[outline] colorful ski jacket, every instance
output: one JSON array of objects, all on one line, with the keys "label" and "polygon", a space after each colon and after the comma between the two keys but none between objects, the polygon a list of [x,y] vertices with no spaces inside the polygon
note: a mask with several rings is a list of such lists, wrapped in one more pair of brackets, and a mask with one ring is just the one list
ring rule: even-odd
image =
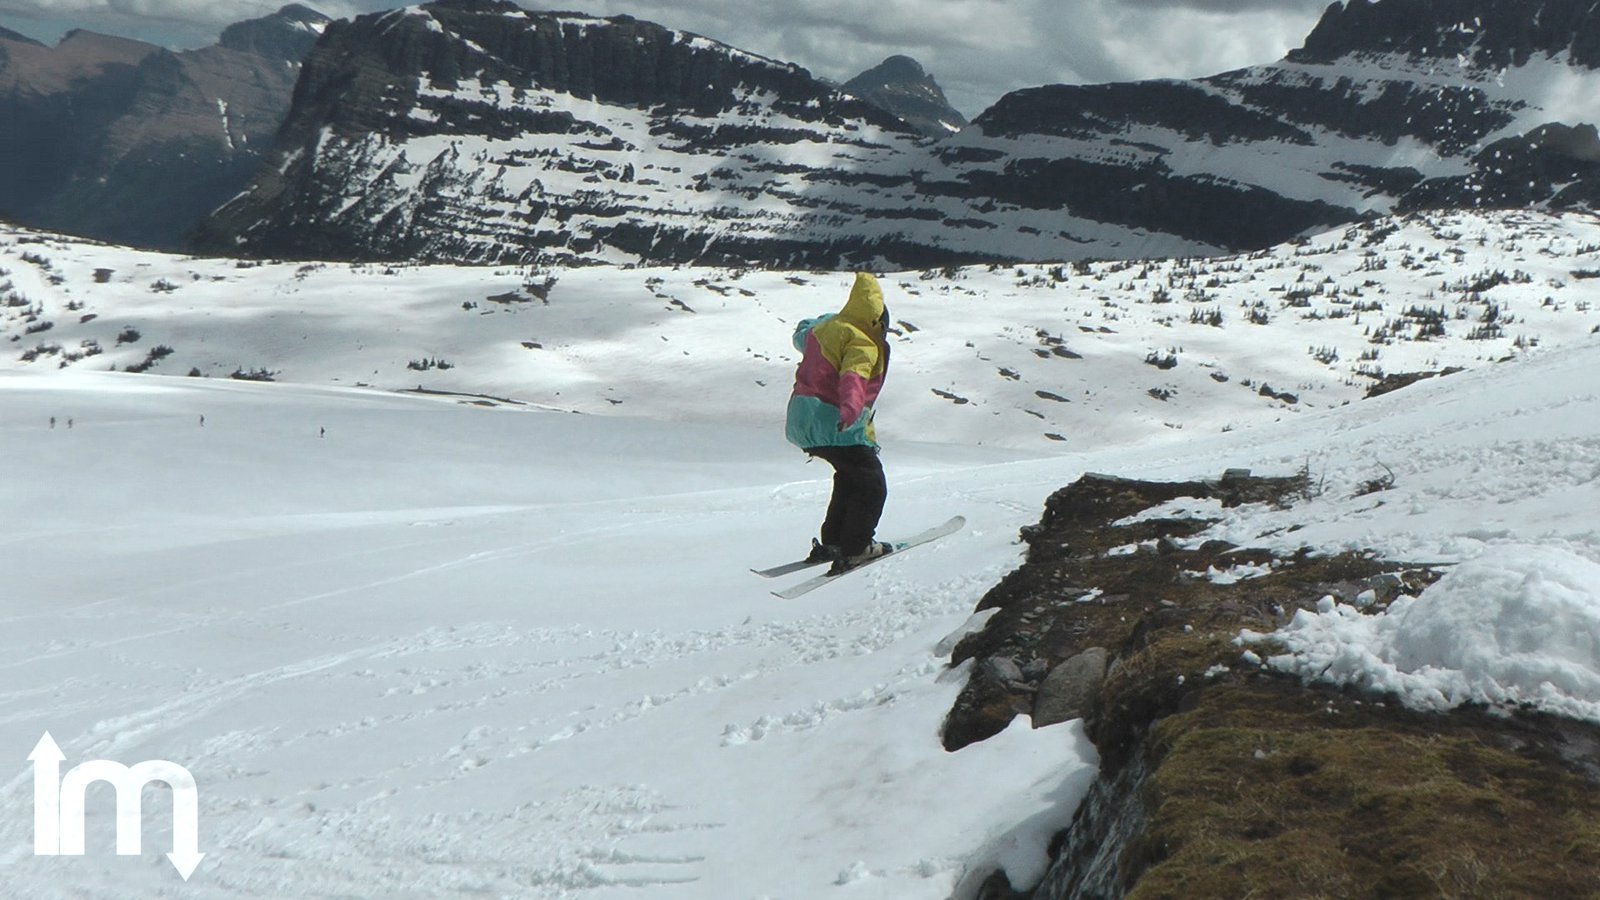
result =
[{"label": "colorful ski jacket", "polygon": [[794,333],[794,345],[802,354],[787,412],[786,438],[802,449],[826,446],[877,445],[873,425],[873,406],[882,388],[890,354],[885,338],[888,319],[881,288],[872,274],[858,273],[848,301],[837,315],[826,315],[801,322]]}]

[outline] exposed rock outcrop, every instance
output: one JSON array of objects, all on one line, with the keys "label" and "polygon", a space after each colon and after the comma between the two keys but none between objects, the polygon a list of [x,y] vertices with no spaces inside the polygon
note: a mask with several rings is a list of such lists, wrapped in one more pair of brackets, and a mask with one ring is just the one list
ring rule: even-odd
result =
[{"label": "exposed rock outcrop", "polygon": [[[1026,530],[1027,561],[986,595],[979,608],[999,607],[984,629],[958,643],[952,658],[980,660],[945,726],[947,747],[983,739],[1032,705],[1036,726],[1051,718],[1048,697],[1071,670],[1074,701],[1101,756],[1101,773],[1052,851],[1055,861],[1041,884],[1022,894],[1040,900],[1123,897],[1378,896],[1573,896],[1586,893],[1600,872],[1600,727],[1538,714],[1465,708],[1446,714],[1415,712],[1377,695],[1304,684],[1243,661],[1234,639],[1245,627],[1265,634],[1326,596],[1375,610],[1432,582],[1434,572],[1358,553],[1277,555],[1197,539],[1205,520],[1135,515],[1175,497],[1214,498],[1225,504],[1292,503],[1312,488],[1304,477],[1262,480],[1236,471],[1218,480],[1173,485],[1089,475],[1051,497],[1040,525]],[[1207,574],[1249,564],[1250,577],[1214,578]],[[992,678],[997,670],[1019,673],[1020,678]]]}]

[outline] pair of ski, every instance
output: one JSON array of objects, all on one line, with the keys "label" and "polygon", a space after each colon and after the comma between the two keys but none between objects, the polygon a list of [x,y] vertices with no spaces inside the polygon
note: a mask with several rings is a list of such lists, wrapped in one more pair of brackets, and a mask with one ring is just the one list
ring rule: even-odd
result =
[{"label": "pair of ski", "polygon": [[[934,541],[954,533],[964,527],[965,519],[961,516],[955,516],[944,523],[902,540],[888,542],[891,548],[890,552],[857,565],[842,572],[819,575],[780,591],[772,591],[773,595],[783,599],[792,599],[824,586],[829,583],[914,547]],[[764,569],[751,569],[753,573],[769,578],[775,578],[801,571],[815,566],[829,564],[831,560],[811,561],[800,560]]]}]

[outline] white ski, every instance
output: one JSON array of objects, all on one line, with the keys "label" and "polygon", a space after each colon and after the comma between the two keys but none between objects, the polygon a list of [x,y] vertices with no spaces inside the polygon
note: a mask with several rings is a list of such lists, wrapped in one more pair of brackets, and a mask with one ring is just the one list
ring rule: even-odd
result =
[{"label": "white ski", "polygon": [[904,540],[889,542],[893,548],[890,553],[877,557],[838,574],[823,574],[799,583],[785,590],[772,592],[774,596],[784,599],[792,599],[821,587],[839,578],[844,577],[883,560],[891,558],[908,549],[937,540],[957,532],[965,525],[965,517],[955,516],[946,522]]},{"label": "white ski", "polygon": [[766,578],[774,578],[789,574],[819,565],[830,564],[830,558],[816,561],[800,560],[764,569],[750,569],[753,573]]}]

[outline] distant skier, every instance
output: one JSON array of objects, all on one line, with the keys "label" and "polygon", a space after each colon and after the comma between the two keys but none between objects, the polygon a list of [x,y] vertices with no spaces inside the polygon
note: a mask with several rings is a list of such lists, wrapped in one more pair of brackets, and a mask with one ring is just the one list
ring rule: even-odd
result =
[{"label": "distant skier", "polygon": [[874,406],[883,385],[890,357],[886,336],[890,319],[879,283],[872,274],[858,273],[848,300],[840,312],[802,321],[794,332],[794,346],[802,353],[787,411],[786,438],[812,456],[826,460],[834,469],[833,492],[819,538],[813,540],[810,561],[832,560],[841,571],[891,551],[890,545],[873,540],[888,493],[873,424]]}]

